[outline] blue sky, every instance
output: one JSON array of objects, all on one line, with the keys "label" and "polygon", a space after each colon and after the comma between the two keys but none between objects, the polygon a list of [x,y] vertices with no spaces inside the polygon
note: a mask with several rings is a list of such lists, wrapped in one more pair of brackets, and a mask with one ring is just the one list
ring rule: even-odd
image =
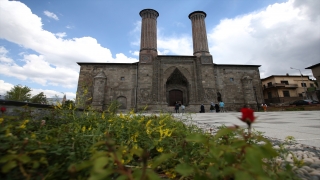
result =
[{"label": "blue sky", "polygon": [[4,94],[17,84],[25,85],[33,89],[32,94],[43,92],[49,97],[56,95],[62,97],[65,93],[68,99],[75,98],[79,72],[79,67],[75,62],[136,62],[138,59],[141,19],[139,12],[143,9],[149,8],[157,10],[160,14],[157,20],[158,40],[158,52],[162,55],[192,55],[192,40],[191,23],[187,16],[192,12],[199,10],[207,12],[206,25],[210,53],[212,54],[214,63],[219,64],[250,64],[261,65],[260,70],[261,78],[273,75],[283,75],[287,73],[294,75],[300,74],[298,70],[290,69],[290,67],[300,69],[304,75],[312,75],[311,71],[304,68],[320,62],[320,1],[316,0],[198,0],[81,0],[57,0],[51,1],[43,0],[39,1],[29,0],[16,1],[0,0],[0,94]]}]

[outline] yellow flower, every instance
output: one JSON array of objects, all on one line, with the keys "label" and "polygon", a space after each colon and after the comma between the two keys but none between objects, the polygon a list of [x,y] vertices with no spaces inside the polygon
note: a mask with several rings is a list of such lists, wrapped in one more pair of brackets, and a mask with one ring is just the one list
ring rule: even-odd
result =
[{"label": "yellow flower", "polygon": [[36,134],[34,133],[31,134],[31,139],[36,139]]},{"label": "yellow flower", "polygon": [[176,174],[172,172],[167,171],[165,174],[171,179],[174,179],[176,176]]},{"label": "yellow flower", "polygon": [[89,131],[92,129],[91,126],[88,128],[88,132]]},{"label": "yellow flower", "polygon": [[124,116],[121,111],[119,116],[121,116],[119,117],[123,119],[124,117]]},{"label": "yellow flower", "polygon": [[133,149],[138,149],[138,145],[136,144],[134,144],[133,147]]},{"label": "yellow flower", "polygon": [[72,108],[72,104],[70,102],[69,106],[69,110],[73,109]]},{"label": "yellow flower", "polygon": [[0,125],[4,120],[4,118],[0,118]]},{"label": "yellow flower", "polygon": [[157,147],[157,149],[156,147],[157,151],[161,153],[162,151],[163,153],[163,147]]},{"label": "yellow flower", "polygon": [[10,133],[10,128],[8,128],[7,127],[5,136],[7,137],[12,136],[12,133]]},{"label": "yellow flower", "polygon": [[27,124],[29,121],[30,120],[24,120],[23,124]]},{"label": "yellow flower", "polygon": [[146,123],[146,127],[149,127],[150,123],[151,125],[152,120],[150,120]]},{"label": "yellow flower", "polygon": [[26,126],[27,125],[23,124],[21,125],[20,126],[21,130],[22,129],[26,128]]},{"label": "yellow flower", "polygon": [[128,113],[132,115],[134,114],[134,109],[133,109]]},{"label": "yellow flower", "polygon": [[105,116],[103,111],[101,118],[104,119],[105,119]]},{"label": "yellow flower", "polygon": [[85,132],[86,131],[86,127],[84,125],[82,128],[82,132]]},{"label": "yellow flower", "polygon": [[121,152],[124,154],[127,152],[125,149]]}]

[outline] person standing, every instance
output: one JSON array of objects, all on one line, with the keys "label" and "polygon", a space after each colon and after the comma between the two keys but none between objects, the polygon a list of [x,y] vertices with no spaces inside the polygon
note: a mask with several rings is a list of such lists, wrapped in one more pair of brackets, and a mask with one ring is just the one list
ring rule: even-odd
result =
[{"label": "person standing", "polygon": [[220,101],[219,104],[220,110],[221,112],[225,112],[224,107],[225,105],[223,101]]},{"label": "person standing", "polygon": [[210,107],[210,112],[214,112],[214,106],[215,106],[213,102],[211,102]]},{"label": "person standing", "polygon": [[185,107],[182,103],[181,107],[182,113],[185,113]]},{"label": "person standing", "polygon": [[262,106],[264,110],[265,113],[267,110],[267,106],[268,105],[264,104]]},{"label": "person standing", "polygon": [[200,113],[205,113],[205,109],[203,104],[201,104],[200,109]]},{"label": "person standing", "polygon": [[176,102],[175,107],[176,114],[177,113],[179,113],[179,108],[180,106],[178,102]]},{"label": "person standing", "polygon": [[220,112],[220,109],[218,104],[215,104],[215,107],[216,113]]}]

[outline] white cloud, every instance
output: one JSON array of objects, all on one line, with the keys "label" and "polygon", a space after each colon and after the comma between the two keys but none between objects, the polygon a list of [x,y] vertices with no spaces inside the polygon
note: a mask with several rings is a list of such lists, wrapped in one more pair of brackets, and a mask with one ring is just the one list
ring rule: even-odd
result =
[{"label": "white cloud", "polygon": [[[33,96],[42,92],[46,95],[47,98],[51,98],[56,96],[61,97],[63,97],[65,93],[68,100],[69,99],[74,100],[72,99],[76,98],[76,94],[72,92],[60,92],[52,90],[44,89],[33,89],[31,88],[32,92],[31,90],[32,97]],[[6,95],[7,91],[10,91],[14,86],[13,84],[5,82],[4,80],[0,80],[0,95]]]},{"label": "white cloud", "polygon": [[208,39],[210,47],[210,51],[213,56],[214,63],[221,64],[255,64],[262,65],[260,69],[261,78],[272,75],[279,75],[287,73],[292,74],[300,74],[290,69],[291,66],[300,69],[305,74],[311,74],[311,70],[305,70],[306,67],[318,63],[320,58],[320,24],[319,1],[315,0],[303,1],[296,1],[290,0],[285,3],[269,5],[266,9],[241,16],[231,19],[223,19],[218,26],[211,30],[209,30]]},{"label": "white cloud", "polygon": [[55,20],[59,20],[58,16],[57,15],[53,13],[48,11],[44,11],[44,14],[50,18],[54,19]]},{"label": "white cloud", "polygon": [[24,64],[21,65],[10,60],[7,54],[7,51],[0,54],[2,57],[6,57],[1,59],[0,66],[0,74],[14,77],[25,80],[29,80],[44,85],[60,85],[66,87],[72,88],[76,87],[78,78],[79,67],[75,62],[120,62],[124,63],[137,61],[137,59],[127,57],[122,53],[114,55],[117,58],[113,58],[109,49],[102,47],[93,37],[85,37],[66,39],[66,33],[54,33],[44,30],[42,26],[41,18],[31,12],[31,10],[23,3],[15,1],[1,1],[0,12],[1,12],[0,25],[0,38],[1,38],[19,45],[27,49],[32,49],[41,55],[21,53]]},{"label": "white cloud", "polygon": [[3,80],[0,80],[0,95],[4,95],[8,92],[6,91],[10,91],[12,87],[13,88],[15,86],[9,83],[7,83]]},{"label": "white cloud", "polygon": [[13,63],[14,62],[11,58],[7,57],[7,55],[8,51],[2,46],[0,46],[0,63]]},{"label": "white cloud", "polygon": [[57,36],[55,37],[62,38],[63,38],[67,36],[65,32],[62,32],[54,34]]}]

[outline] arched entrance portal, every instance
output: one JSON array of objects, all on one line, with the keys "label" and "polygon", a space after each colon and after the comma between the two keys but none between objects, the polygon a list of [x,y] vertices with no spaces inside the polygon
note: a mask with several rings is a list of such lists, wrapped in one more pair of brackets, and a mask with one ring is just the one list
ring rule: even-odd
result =
[{"label": "arched entrance portal", "polygon": [[176,102],[180,102],[182,104],[187,105],[189,100],[188,95],[189,97],[189,84],[185,76],[176,68],[172,73],[167,80],[166,85],[166,96],[167,102],[169,106],[174,106]]},{"label": "arched entrance portal", "polygon": [[184,103],[183,100],[183,92],[180,90],[173,90],[169,91],[169,104],[170,106],[174,106],[176,102],[178,102],[182,104]]}]

